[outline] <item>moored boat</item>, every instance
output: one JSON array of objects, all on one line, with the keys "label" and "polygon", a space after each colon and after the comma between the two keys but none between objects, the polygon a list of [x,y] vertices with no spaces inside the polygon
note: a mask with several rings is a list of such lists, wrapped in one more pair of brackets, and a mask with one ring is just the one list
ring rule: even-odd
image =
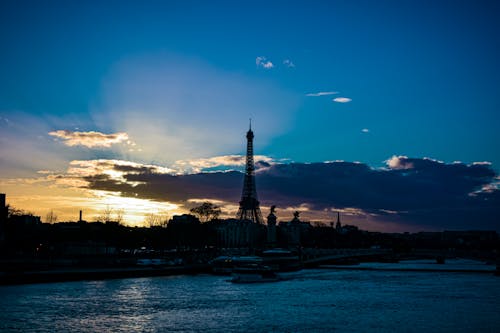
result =
[{"label": "moored boat", "polygon": [[271,267],[270,268],[275,271],[282,272],[296,271],[302,269],[302,264],[298,255],[288,250],[278,248],[274,249],[268,250],[262,252],[263,265]]},{"label": "moored boat", "polygon": [[219,275],[230,275],[235,267],[247,265],[252,264],[262,264],[263,260],[261,257],[253,256],[219,256],[211,261],[210,264],[212,268],[212,273]]},{"label": "moored boat", "polygon": [[257,283],[272,282],[276,282],[281,280],[280,276],[273,271],[270,267],[258,264],[249,264],[236,267],[233,269],[231,282],[236,283]]}]

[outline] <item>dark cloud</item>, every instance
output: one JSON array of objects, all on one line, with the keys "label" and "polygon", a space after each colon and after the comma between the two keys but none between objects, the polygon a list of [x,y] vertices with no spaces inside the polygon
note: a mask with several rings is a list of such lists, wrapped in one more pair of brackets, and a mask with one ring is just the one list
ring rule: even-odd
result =
[{"label": "dark cloud", "polygon": [[[388,161],[388,169],[374,169],[365,164],[348,162],[271,164],[261,165],[256,177],[258,194],[262,204],[267,205],[275,204],[281,207],[298,206],[306,203],[311,210],[323,211],[330,209],[355,208],[381,221],[398,223],[402,225],[417,225],[425,229],[500,229],[497,217],[500,213],[500,192],[496,187],[497,176],[489,164],[468,164],[458,163],[448,164],[429,159],[397,157],[397,162],[393,156],[392,163]],[[210,198],[237,203],[240,198],[243,176],[239,171],[176,175],[154,173],[147,167],[126,167],[120,166],[117,170],[124,173],[122,181],[101,175],[87,176],[88,187],[96,190],[118,191],[127,196],[137,196],[151,199],[181,203],[193,198]]]},{"label": "dark cloud", "polygon": [[147,173],[145,174],[156,172],[156,171],[155,167],[151,166],[146,166],[140,165],[142,166],[130,165],[113,165],[113,169],[117,171],[120,171],[126,173]]}]

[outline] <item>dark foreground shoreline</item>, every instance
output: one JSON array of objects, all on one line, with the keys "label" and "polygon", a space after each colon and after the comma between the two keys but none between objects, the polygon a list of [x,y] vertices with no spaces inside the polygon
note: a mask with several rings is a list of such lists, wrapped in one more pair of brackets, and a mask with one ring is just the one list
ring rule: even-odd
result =
[{"label": "dark foreground shoreline", "polygon": [[13,272],[0,272],[0,285],[6,285],[29,284],[73,281],[90,280],[98,280],[160,276],[183,275],[190,275],[210,272],[210,267],[207,265],[191,265],[187,266],[167,267],[138,267],[116,268],[77,268],[56,270]]},{"label": "dark foreground shoreline", "polygon": [[[207,264],[170,267],[138,267],[116,268],[77,268],[56,270],[13,272],[0,272],[0,285],[12,285],[62,282],[90,280],[122,279],[127,278],[150,277],[181,275],[191,275],[211,273],[211,267]],[[368,271],[422,272],[445,273],[469,273],[492,274],[499,273],[494,269],[472,269],[440,268],[411,268],[389,267],[362,267],[355,265],[341,266],[343,265],[323,265],[314,267],[318,269],[339,270]]]}]

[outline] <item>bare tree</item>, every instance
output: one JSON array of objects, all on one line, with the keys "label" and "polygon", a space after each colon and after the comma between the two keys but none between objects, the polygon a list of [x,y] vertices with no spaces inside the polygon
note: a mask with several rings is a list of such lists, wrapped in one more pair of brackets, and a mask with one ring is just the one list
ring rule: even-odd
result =
[{"label": "bare tree", "polygon": [[144,220],[144,224],[149,227],[165,227],[168,223],[168,214],[164,212],[160,212],[156,213],[150,213],[146,215]]},{"label": "bare tree", "polygon": [[115,217],[114,221],[120,223],[118,224],[122,224],[124,221],[124,209],[118,209],[116,210],[115,211]]},{"label": "bare tree", "polygon": [[18,209],[9,204],[6,205],[7,213],[7,217],[10,218],[14,216],[28,215],[32,215],[32,213],[24,211],[25,210],[19,209]]},{"label": "bare tree", "polygon": [[58,221],[58,217],[54,212],[52,209],[46,214],[45,221],[47,223],[48,223],[52,224]]},{"label": "bare tree", "polygon": [[209,202],[205,202],[198,206],[191,209],[190,208],[190,212],[199,218],[201,222],[206,222],[212,220],[217,219],[221,213],[221,208]]},{"label": "bare tree", "polygon": [[103,214],[104,222],[108,222],[112,220],[113,209],[112,209],[108,204],[104,210],[103,209]]},{"label": "bare tree", "polygon": [[108,204],[100,213],[95,219],[96,222],[108,222],[112,221],[112,218],[113,210]]}]

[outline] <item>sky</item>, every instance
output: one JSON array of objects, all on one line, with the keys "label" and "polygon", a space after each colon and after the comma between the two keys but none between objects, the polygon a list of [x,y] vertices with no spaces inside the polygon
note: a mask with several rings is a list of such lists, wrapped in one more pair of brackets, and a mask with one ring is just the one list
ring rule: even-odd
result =
[{"label": "sky", "polygon": [[125,223],[139,226],[147,214],[181,214],[207,199],[223,207],[224,217],[234,217],[241,194],[246,136],[251,117],[257,166],[257,189],[265,217],[271,205],[277,205],[278,220],[289,221],[298,209],[303,220],[329,222],[340,211],[344,222],[372,231],[409,231],[463,229],[500,229],[499,154],[500,132],[500,4],[496,1],[407,1],[0,1],[0,192],[7,194],[7,203],[43,217],[52,209],[60,221],[77,220],[80,208],[89,222],[107,207],[125,212]]}]

